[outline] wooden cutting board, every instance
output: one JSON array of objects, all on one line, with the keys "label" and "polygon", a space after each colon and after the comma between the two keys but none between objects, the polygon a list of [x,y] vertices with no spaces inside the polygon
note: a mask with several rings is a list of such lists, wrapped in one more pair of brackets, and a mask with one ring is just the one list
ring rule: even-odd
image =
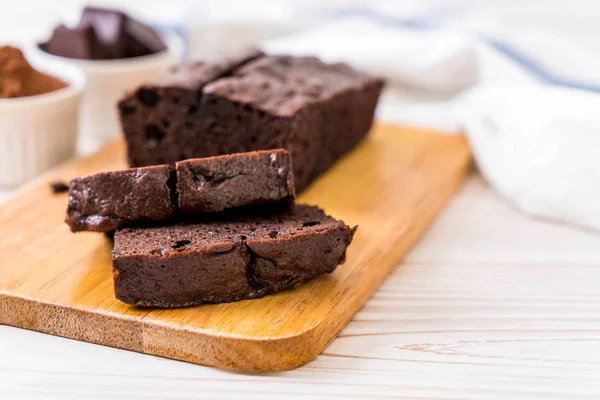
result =
[{"label": "wooden cutting board", "polygon": [[347,255],[347,261],[333,273],[308,283],[296,289],[261,299],[172,310],[139,309],[122,303],[114,299],[111,272],[111,242],[102,235],[90,233],[71,234],[63,221],[67,200],[67,194],[52,195],[47,182],[124,167],[124,146],[120,140],[110,144],[93,156],[72,161],[56,169],[24,188],[0,207],[0,323],[109,346],[202,364],[243,371],[274,371],[295,368],[315,358],[335,337],[426,229],[443,206],[460,185],[470,164],[470,153],[465,139],[460,136],[445,136],[429,132],[378,124],[367,140],[309,188],[297,201],[320,205],[330,214],[359,228]]}]

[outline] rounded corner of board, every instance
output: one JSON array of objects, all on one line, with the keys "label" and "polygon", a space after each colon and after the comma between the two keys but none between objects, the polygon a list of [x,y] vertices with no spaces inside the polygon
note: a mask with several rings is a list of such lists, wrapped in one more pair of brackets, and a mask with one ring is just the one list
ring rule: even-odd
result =
[{"label": "rounded corner of board", "polygon": [[[311,361],[319,355],[333,338],[328,336],[324,333],[313,328],[288,335],[274,336],[244,337],[202,332],[187,332],[187,334],[172,336],[165,332],[158,337],[151,339],[146,335],[145,353],[168,357],[198,364],[242,372],[275,372],[295,369]],[[173,349],[183,350],[174,353]]]}]

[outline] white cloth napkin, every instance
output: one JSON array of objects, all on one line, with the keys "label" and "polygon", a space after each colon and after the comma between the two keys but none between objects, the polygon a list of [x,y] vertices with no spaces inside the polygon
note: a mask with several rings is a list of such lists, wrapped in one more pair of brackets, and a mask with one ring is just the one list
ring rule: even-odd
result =
[{"label": "white cloth napkin", "polygon": [[[600,230],[600,159],[597,154],[600,143],[600,94],[572,89],[567,87],[600,87],[600,73],[592,74],[588,66],[600,65],[600,57],[563,39],[556,41],[556,36],[530,33],[520,35],[493,24],[483,23],[479,20],[436,21],[437,29],[415,29],[367,18],[352,17],[306,32],[264,42],[262,47],[269,52],[319,56],[328,61],[345,61],[359,68],[386,77],[390,83],[378,110],[378,119],[441,129],[451,132],[462,131],[467,135],[479,168],[492,186],[525,213]],[[551,87],[549,83],[567,86],[561,88]]]},{"label": "white cloth napkin", "polygon": [[600,230],[600,122],[600,96],[590,92],[547,86],[542,87],[476,88],[463,96],[462,119],[474,156],[483,175],[497,191],[512,201],[522,211],[532,215],[565,221]]}]

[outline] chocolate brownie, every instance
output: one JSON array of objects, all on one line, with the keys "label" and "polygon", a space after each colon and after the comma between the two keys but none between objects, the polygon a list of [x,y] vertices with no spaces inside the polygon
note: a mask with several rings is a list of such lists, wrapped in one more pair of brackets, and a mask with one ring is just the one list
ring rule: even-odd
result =
[{"label": "chocolate brownie", "polygon": [[71,180],[69,190],[69,202],[65,221],[70,227],[72,232],[85,231],[107,232],[129,223],[144,221],[167,219],[173,217],[175,211],[171,197],[174,173],[170,166],[165,165],[101,173],[86,177],[81,177]]},{"label": "chocolate brownie", "polygon": [[113,256],[113,275],[117,299],[132,305],[170,308],[212,303],[229,302],[260,297],[296,287],[306,281],[333,270],[344,261],[347,246],[351,243],[356,227],[350,228],[342,222],[328,216],[318,207],[300,205],[275,213],[244,215],[212,214],[212,218],[199,221],[189,221],[170,226],[142,228],[122,228],[115,233]]},{"label": "chocolate brownie", "polygon": [[170,219],[180,213],[189,214],[215,212],[237,207],[275,203],[290,204],[295,196],[291,159],[287,151],[279,149],[266,151],[244,153],[178,162],[174,169],[167,165],[146,167],[98,174],[86,177],[77,178],[71,181],[66,221],[73,231],[92,231],[107,232],[132,223]]},{"label": "chocolate brownie", "polygon": [[292,202],[295,196],[291,159],[287,151],[281,149],[265,151],[243,153],[182,161],[176,164],[178,205],[181,212],[189,214],[220,211],[242,206],[279,202]]},{"label": "chocolate brownie", "polygon": [[357,71],[343,64],[326,64],[312,57],[271,56],[259,55],[229,63],[230,69],[214,67],[219,64],[200,63],[202,71],[218,69],[219,73],[192,74],[189,67],[184,69],[187,73],[176,72],[155,85],[145,86],[125,96],[119,103],[120,116],[128,150],[128,159],[131,166],[141,166],[175,162],[182,159],[284,147],[293,155],[296,190],[302,190],[315,178],[356,145],[368,132],[372,124],[375,107],[383,84],[382,80]]}]

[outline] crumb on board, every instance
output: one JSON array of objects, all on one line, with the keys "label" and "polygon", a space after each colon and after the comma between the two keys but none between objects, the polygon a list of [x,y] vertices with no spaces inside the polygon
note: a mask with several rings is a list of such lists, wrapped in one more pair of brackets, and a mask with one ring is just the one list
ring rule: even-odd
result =
[{"label": "crumb on board", "polygon": [[69,190],[69,186],[66,182],[62,181],[55,181],[50,183],[50,186],[53,193],[56,194],[67,192]]}]

